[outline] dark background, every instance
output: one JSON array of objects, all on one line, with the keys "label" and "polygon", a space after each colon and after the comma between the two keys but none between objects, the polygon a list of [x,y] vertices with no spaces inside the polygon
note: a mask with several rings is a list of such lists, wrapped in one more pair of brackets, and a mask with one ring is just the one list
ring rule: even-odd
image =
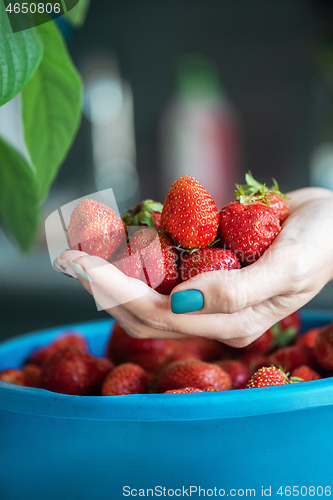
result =
[{"label": "dark background", "polygon": [[[311,154],[325,136],[325,116],[331,102],[331,93],[323,77],[317,55],[322,42],[332,26],[331,2],[296,0],[162,0],[158,2],[154,0],[94,0],[91,5],[85,25],[80,29],[72,31],[62,23],[72,57],[79,70],[83,72],[86,58],[92,54],[115,54],[123,77],[130,83],[133,92],[135,136],[141,200],[148,197],[163,200],[168,188],[160,185],[160,170],[157,131],[160,116],[175,88],[175,62],[181,53],[198,52],[211,58],[216,62],[225,91],[237,111],[241,139],[242,173],[250,170],[260,181],[270,183],[272,177],[278,177],[281,189],[286,191],[311,185]],[[41,235],[33,252],[27,257],[22,257],[12,244],[0,233],[0,336],[4,338],[37,329],[107,316],[105,312],[98,312],[93,300],[74,279],[67,278],[53,271],[47,251],[42,228]],[[91,132],[88,120],[83,117],[81,128],[72,149],[60,172],[45,208],[45,216],[56,207],[59,191],[63,196],[63,202],[94,192],[92,172]],[[330,283],[307,307],[332,309],[333,289]]]}]

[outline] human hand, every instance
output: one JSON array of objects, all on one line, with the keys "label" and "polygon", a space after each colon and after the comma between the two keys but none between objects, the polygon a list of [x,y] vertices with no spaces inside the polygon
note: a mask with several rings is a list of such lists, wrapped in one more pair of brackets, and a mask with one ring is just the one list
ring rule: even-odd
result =
[{"label": "human hand", "polygon": [[333,192],[318,188],[305,188],[288,193],[290,214],[281,231],[272,244],[258,261],[242,269],[200,274],[174,288],[170,297],[159,294],[140,281],[126,276],[113,266],[102,259],[77,251],[67,251],[58,257],[56,265],[62,264],[70,274],[71,269],[80,273],[75,275],[83,286],[92,294],[101,307],[114,317],[130,335],[139,338],[180,338],[186,336],[200,336],[216,339],[234,347],[242,347],[251,343],[275,323],[309,302],[333,277],[333,233],[332,229],[333,211]]}]

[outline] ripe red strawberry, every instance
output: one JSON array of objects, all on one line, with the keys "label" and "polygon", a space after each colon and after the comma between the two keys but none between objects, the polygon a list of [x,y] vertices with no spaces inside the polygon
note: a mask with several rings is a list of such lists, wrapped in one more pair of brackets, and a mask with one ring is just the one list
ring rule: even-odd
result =
[{"label": "ripe red strawberry", "polygon": [[266,330],[263,334],[250,344],[247,346],[243,348],[243,352],[254,353],[264,355],[268,354],[271,350],[274,344],[274,337],[271,329]]},{"label": "ripe red strawberry", "polygon": [[140,253],[133,251],[129,243],[125,245],[109,259],[110,262],[127,276],[146,282],[145,273],[144,275],[142,259]]},{"label": "ripe red strawberry", "polygon": [[8,368],[0,371],[0,381],[11,383],[17,385],[22,385],[22,386],[26,385],[24,376],[22,370],[13,368]]},{"label": "ripe red strawberry", "polygon": [[289,214],[289,207],[286,196],[279,190],[279,187],[275,179],[273,179],[273,186],[269,188],[255,180],[250,172],[245,175],[246,185],[236,185],[237,190],[234,192],[237,198],[236,199],[242,203],[249,201],[254,202],[261,202],[272,208],[280,220],[280,224],[282,224]]},{"label": "ripe red strawberry", "polygon": [[240,269],[240,263],[236,256],[229,250],[218,248],[201,248],[193,252],[183,251],[181,254],[181,258],[179,266],[182,280],[185,281],[201,273],[219,270],[223,270]]},{"label": "ripe red strawberry", "polygon": [[315,327],[317,328],[312,328],[308,330],[297,339],[297,343],[300,344],[305,345],[313,349],[314,349],[317,337],[318,337],[319,332],[321,329],[321,327]]},{"label": "ripe red strawberry", "polygon": [[29,386],[30,387],[40,387],[40,381],[41,367],[35,364],[30,363],[26,363],[22,368],[22,370],[24,377],[25,381],[25,385]]},{"label": "ripe red strawberry", "polygon": [[188,359],[201,359],[199,351],[197,349],[185,350],[181,348],[181,345],[178,349],[177,347],[174,351],[173,350],[166,360],[164,364],[168,364],[177,361]]},{"label": "ripe red strawberry", "polygon": [[306,346],[298,344],[282,347],[273,352],[267,359],[268,359],[270,365],[274,365],[276,367],[280,367],[287,372],[291,373],[294,369],[304,364],[314,367],[316,364],[314,355],[313,350]]},{"label": "ripe red strawberry", "polygon": [[31,354],[29,358],[29,363],[41,366],[48,357],[55,352],[60,349],[64,347],[75,347],[79,349],[83,352],[88,352],[88,346],[86,338],[78,332],[73,330],[69,330],[62,333],[52,341],[46,345],[35,349]]},{"label": "ripe red strawberry", "polygon": [[102,383],[107,374],[114,366],[110,360],[101,360],[90,354],[85,353],[74,347],[65,347],[53,353],[53,354],[46,359],[42,366],[40,378],[40,386],[45,389],[51,391],[65,394],[78,395],[95,395],[100,393]]},{"label": "ripe red strawberry", "polygon": [[267,367],[263,367],[257,370],[252,376],[247,384],[246,388],[255,388],[273,386],[289,384],[290,383],[286,374],[282,369],[272,366]]},{"label": "ripe red strawberry", "polygon": [[103,383],[101,392],[102,396],[109,396],[131,394],[143,394],[147,392],[148,382],[149,378],[142,367],[133,363],[124,363],[115,367],[106,377]]},{"label": "ripe red strawberry", "polygon": [[299,312],[296,311],[276,323],[265,332],[247,347],[243,348],[244,352],[256,352],[265,355],[269,353],[274,348],[284,346],[289,344],[294,340],[295,340],[301,329],[301,321]]},{"label": "ripe red strawberry", "polygon": [[189,360],[176,361],[164,366],[159,373],[157,379],[157,392],[164,392],[168,390],[181,389],[187,387],[195,387],[204,390],[208,388],[220,391],[230,389],[232,384],[230,377],[223,369],[216,365],[196,360],[187,359]]},{"label": "ripe red strawberry", "polygon": [[269,207],[274,211],[279,218],[281,224],[283,223],[285,219],[289,216],[289,206],[285,198],[280,194],[272,192],[271,192],[266,195],[266,199]]},{"label": "ripe red strawberry", "polygon": [[241,389],[245,388],[250,377],[250,373],[248,369],[245,364],[244,364],[238,360],[227,359],[223,360],[215,361],[214,364],[216,364],[229,374],[232,382],[232,389]]},{"label": "ripe red strawberry", "polygon": [[161,203],[149,199],[143,201],[127,211],[122,215],[122,219],[126,226],[148,226],[159,231],[160,225],[161,214],[163,206]]},{"label": "ripe red strawberry", "polygon": [[113,361],[116,365],[126,362],[130,362],[138,364],[148,371],[154,372],[161,367],[176,348],[176,341],[171,339],[141,339],[130,337],[120,325],[116,323],[109,338],[106,349],[106,356]]},{"label": "ripe red strawberry", "polygon": [[171,239],[162,232],[157,232],[151,228],[144,228],[135,232],[129,243],[118,252],[111,261],[118,269],[128,276],[144,281],[158,292],[162,294],[168,295],[175,286],[180,283],[180,277],[177,265],[178,256],[176,251],[172,245]]},{"label": "ripe red strawberry", "polygon": [[178,349],[182,350],[183,352],[190,353],[197,359],[207,362],[223,359],[230,357],[230,353],[233,349],[223,343],[213,339],[209,339],[205,337],[188,337],[174,341],[177,343]]},{"label": "ripe red strawberry", "polygon": [[197,388],[191,387],[187,387],[185,388],[165,391],[165,394],[170,393],[168,394],[174,393],[172,394],[179,393],[194,393],[203,392],[202,390]]},{"label": "ripe red strawberry", "polygon": [[317,360],[320,366],[328,370],[333,370],[333,322],[321,328],[317,336],[314,349],[314,353]]},{"label": "ripe red strawberry", "polygon": [[220,212],[220,221],[219,230],[220,236],[228,249],[232,251],[242,263],[252,263],[260,258],[260,257],[271,244],[279,233],[281,229],[280,223],[278,218],[271,208],[261,203],[241,203],[238,201],[233,201],[223,208]]},{"label": "ripe red strawberry", "polygon": [[88,253],[90,255],[95,255],[107,260],[113,255],[118,248],[126,242],[126,228],[121,218],[117,216],[113,210],[105,205],[92,200],[87,199],[79,203],[71,215],[70,222],[67,229],[68,243],[70,248]]},{"label": "ripe red strawberry", "polygon": [[[161,246],[164,269],[164,278],[162,282],[155,288],[156,291],[164,295],[169,295],[173,289],[180,283],[181,279],[177,264],[178,260],[178,255],[175,249],[172,244],[172,240],[168,236],[161,232],[159,232],[159,237]],[[146,257],[145,261],[146,263],[147,259]]]},{"label": "ripe red strawberry", "polygon": [[245,352],[244,354],[240,354],[238,360],[242,363],[247,367],[250,374],[252,374],[258,370],[258,369],[269,365],[265,356],[259,353],[253,352]]},{"label": "ripe red strawberry", "polygon": [[272,326],[271,328],[274,338],[275,345],[284,346],[289,344],[296,339],[299,334],[301,330],[301,317],[299,311],[295,311],[284,318]]},{"label": "ripe red strawberry", "polygon": [[161,218],[161,227],[169,236],[173,238],[176,244],[188,249],[206,247],[212,243],[216,235],[219,222],[218,211],[214,201],[198,181],[192,177],[185,175],[174,182],[168,192],[163,206]]},{"label": "ripe red strawberry", "polygon": [[151,228],[144,228],[135,232],[130,241],[130,245],[133,252],[140,254],[144,273],[147,283],[150,287],[155,288],[163,281],[166,270],[163,257],[161,241],[157,232]]},{"label": "ripe red strawberry", "polygon": [[294,379],[295,377],[301,379],[301,381],[308,381],[317,380],[321,378],[321,377],[317,372],[306,365],[301,365],[301,366],[292,371],[291,375]]}]

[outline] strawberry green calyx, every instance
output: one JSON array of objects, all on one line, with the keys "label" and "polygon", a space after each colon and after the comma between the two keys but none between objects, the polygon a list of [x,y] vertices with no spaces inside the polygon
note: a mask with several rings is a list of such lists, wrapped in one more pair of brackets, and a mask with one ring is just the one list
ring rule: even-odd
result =
[{"label": "strawberry green calyx", "polygon": [[141,202],[134,207],[130,209],[122,215],[122,219],[126,226],[137,226],[142,225],[150,227],[157,230],[159,229],[159,221],[163,206],[162,204],[150,199],[148,199]]},{"label": "strawberry green calyx", "polygon": [[292,341],[296,338],[298,331],[296,327],[297,326],[290,326],[289,328],[285,329],[282,328],[279,322],[275,324],[271,327],[271,328],[274,340],[274,346],[276,346],[280,347],[290,345]]},{"label": "strawberry green calyx", "polygon": [[299,377],[293,376],[294,377],[289,377],[289,383],[297,383],[304,382],[304,379],[303,379]]},{"label": "strawberry green calyx", "polygon": [[237,188],[234,192],[237,201],[243,205],[247,205],[255,203],[260,203],[265,205],[269,208],[273,210],[280,220],[280,224],[282,224],[289,214],[289,208],[287,200],[287,196],[280,191],[277,181],[273,177],[273,185],[269,188],[255,180],[249,171],[245,176],[246,184],[242,185],[235,184]]},{"label": "strawberry green calyx", "polygon": [[287,196],[280,191],[279,186],[277,182],[274,178],[272,179],[273,183],[272,187],[268,188],[265,184],[262,184],[255,180],[249,171],[245,176],[246,184],[240,185],[236,183],[236,188],[237,188],[234,192],[236,199],[242,203],[247,203],[252,202],[259,201],[266,204],[270,207],[270,199],[273,193],[285,199],[288,199]]}]

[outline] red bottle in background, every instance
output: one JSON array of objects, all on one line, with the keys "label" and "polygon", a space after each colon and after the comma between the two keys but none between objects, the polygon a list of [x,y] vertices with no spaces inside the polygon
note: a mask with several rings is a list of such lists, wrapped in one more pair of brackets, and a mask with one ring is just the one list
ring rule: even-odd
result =
[{"label": "red bottle in background", "polygon": [[241,170],[240,142],[237,121],[233,107],[222,90],[214,63],[205,57],[196,54],[183,56],[179,62],[178,73],[178,84],[176,93],[167,105],[161,117],[160,132],[160,157],[161,163],[160,190],[165,194],[175,180],[183,175],[189,175],[198,180],[213,198],[219,210],[234,199],[233,194],[236,182],[240,182]]}]

